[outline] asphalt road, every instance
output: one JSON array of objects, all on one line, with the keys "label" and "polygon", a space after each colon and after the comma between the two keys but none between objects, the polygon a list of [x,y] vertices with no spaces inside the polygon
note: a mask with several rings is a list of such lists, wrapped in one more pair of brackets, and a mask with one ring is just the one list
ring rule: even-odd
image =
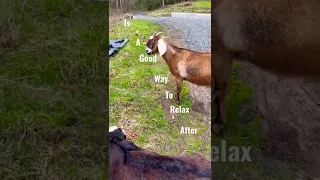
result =
[{"label": "asphalt road", "polygon": [[184,47],[185,48],[201,52],[211,52],[211,16],[197,16],[187,15],[179,17],[153,17],[142,15],[136,15],[133,19],[138,19],[147,20],[163,25],[169,28],[180,32],[180,36],[183,41]]}]

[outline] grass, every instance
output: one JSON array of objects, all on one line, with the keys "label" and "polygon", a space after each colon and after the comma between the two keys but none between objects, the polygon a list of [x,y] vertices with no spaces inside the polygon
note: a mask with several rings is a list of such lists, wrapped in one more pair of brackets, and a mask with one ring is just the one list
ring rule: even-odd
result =
[{"label": "grass", "polygon": [[[251,147],[250,156],[253,162],[215,162],[214,165],[217,178],[230,180],[235,179],[261,179],[270,180],[277,179],[282,180],[291,179],[294,169],[291,167],[280,166],[280,164],[273,164],[273,167],[267,167],[268,165],[261,158],[260,151],[263,145],[262,138],[260,131],[260,124],[263,119],[252,115],[251,109],[246,108],[246,104],[251,102],[253,93],[252,91],[252,87],[248,85],[239,79],[238,75],[242,69],[239,64],[234,63],[233,68],[233,74],[230,81],[231,86],[229,90],[227,102],[228,106],[228,123],[224,138],[227,142],[227,146],[247,146]],[[214,146],[220,147],[221,142],[221,138],[215,136],[212,140]],[[275,167],[282,167],[277,169],[271,169]]]},{"label": "grass", "polygon": [[[143,148],[165,155],[179,155],[183,153],[189,154],[195,152],[205,155],[210,158],[210,130],[208,122],[201,121],[203,117],[199,114],[194,113],[186,114],[179,114],[178,118],[171,122],[166,109],[171,105],[175,105],[175,99],[165,99],[165,91],[169,91],[175,94],[176,86],[173,77],[169,72],[168,67],[163,60],[159,56],[157,62],[150,62],[146,63],[139,62],[139,55],[145,55],[145,45],[136,46],[136,38],[143,36],[148,37],[162,28],[160,26],[147,21],[139,20],[133,20],[130,27],[124,28],[122,22],[117,25],[111,27],[110,35],[110,39],[121,39],[128,36],[129,41],[123,49],[114,58],[110,59],[109,71],[115,75],[110,80],[110,93],[109,97],[110,103],[110,125],[116,125],[125,129],[129,132],[136,132],[140,135],[133,142]],[[200,129],[198,135],[181,135],[180,130],[181,126],[188,126]],[[182,107],[191,107],[191,99],[187,96],[189,92],[188,88],[184,85],[182,96]],[[169,84],[156,84],[154,81],[154,75],[159,75],[169,77]],[[139,36],[134,35],[135,31],[139,31]]]},{"label": "grass", "polygon": [[106,168],[107,120],[106,116],[108,108],[106,104],[107,96],[107,64],[106,60],[108,45],[108,8],[106,4],[93,3],[85,0],[31,0],[27,1],[9,0],[2,0],[0,4],[0,117],[0,161],[0,179],[106,179]]},{"label": "grass", "polygon": [[[174,122],[170,122],[166,115],[166,106],[175,104],[173,100],[164,100],[164,90],[175,91],[175,85],[167,66],[161,58],[155,63],[139,63],[139,55],[145,53],[144,44],[139,47],[135,46],[136,38],[143,36],[148,37],[155,32],[160,30],[165,32],[162,27],[147,21],[134,20],[131,27],[124,29],[122,22],[118,25],[111,27],[110,35],[112,39],[121,39],[125,37],[130,39],[128,44],[120,52],[116,57],[110,60],[109,71],[115,76],[110,79],[110,113],[111,125],[116,125],[126,129],[127,133],[136,132],[140,135],[133,142],[143,148],[165,155],[179,155],[183,152],[187,154],[194,152],[199,153],[210,159],[210,141],[212,140],[214,146],[219,146],[221,139],[220,137],[211,137],[210,129],[210,125],[205,123],[202,119],[202,114],[197,114],[180,116]],[[239,79],[239,74],[242,70],[240,64],[234,64],[227,101],[228,107],[228,125],[225,136],[229,146],[250,146],[252,162],[244,163],[219,162],[212,164],[216,179],[290,179],[295,169],[277,164],[271,164],[272,168],[265,164],[265,160],[261,159],[260,153],[263,143],[260,132],[260,124],[263,119],[252,114],[251,110],[248,106],[252,100],[253,92],[252,87]],[[196,136],[187,136],[179,134],[179,128],[186,125],[200,128],[202,133]],[[155,84],[152,75],[162,75],[171,77],[169,85]],[[192,101],[188,96],[188,88],[184,85],[183,98],[183,107],[192,107]],[[138,37],[134,35],[135,31],[139,31],[140,35]]]},{"label": "grass", "polygon": [[157,9],[157,10],[147,13],[147,15],[152,16],[158,17],[163,16],[171,16],[171,12],[175,12],[192,13],[211,13],[211,1],[196,1],[191,3],[193,4],[190,6],[181,7],[180,4],[169,5],[164,8]]},{"label": "grass", "polygon": [[[133,20],[130,27],[124,28],[122,22],[110,28],[110,39],[121,39],[125,37],[129,38],[129,41],[123,49],[114,58],[110,59],[110,63],[109,70],[112,75],[110,79],[110,92],[109,96],[110,104],[110,125],[116,125],[124,129],[129,135],[134,132],[138,134],[138,137],[132,141],[142,148],[165,155],[179,155],[182,153],[199,153],[210,159],[211,143],[211,138],[214,146],[219,146],[222,138],[216,137],[211,137],[211,132],[210,125],[202,120],[203,115],[192,112],[190,115],[181,115],[173,122],[168,119],[166,106],[175,105],[174,100],[166,100],[163,95],[166,90],[174,92],[176,87],[166,64],[160,57],[156,63],[143,63],[139,62],[139,55],[145,54],[145,45],[136,46],[136,39],[142,36],[149,37],[153,32],[162,31],[166,31],[160,26],[147,21],[139,20]],[[247,178],[244,179],[286,179],[292,171],[286,168],[278,169],[272,174],[266,174],[266,170],[258,158],[262,143],[260,132],[260,123],[262,119],[254,118],[245,107],[252,99],[253,92],[251,86],[246,84],[238,78],[238,73],[242,70],[238,64],[234,64],[232,77],[230,81],[231,84],[228,96],[228,125],[225,138],[228,142],[228,146],[249,146],[252,148],[251,155],[253,162],[245,163],[224,163],[218,162],[214,164],[215,177],[225,179]],[[200,128],[200,135],[180,135],[180,126],[188,126]],[[170,77],[170,84],[154,84],[153,75],[161,75]],[[184,85],[183,92],[183,107],[192,107],[192,101],[188,96],[189,92],[188,88]],[[139,31],[139,36],[134,35],[135,31]]]}]

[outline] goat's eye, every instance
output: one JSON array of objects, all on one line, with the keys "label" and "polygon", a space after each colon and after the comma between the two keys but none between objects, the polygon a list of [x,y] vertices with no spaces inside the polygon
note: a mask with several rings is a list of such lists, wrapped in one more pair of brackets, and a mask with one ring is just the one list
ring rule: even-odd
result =
[{"label": "goat's eye", "polygon": [[119,142],[121,141],[121,139],[117,137],[113,137],[111,140],[111,142],[116,142],[114,143]]}]

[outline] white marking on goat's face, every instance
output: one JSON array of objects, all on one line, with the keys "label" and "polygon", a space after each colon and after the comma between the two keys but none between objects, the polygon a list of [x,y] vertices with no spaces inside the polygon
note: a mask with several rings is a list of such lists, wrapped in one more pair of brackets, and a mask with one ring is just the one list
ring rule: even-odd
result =
[{"label": "white marking on goat's face", "polygon": [[149,55],[153,54],[152,53],[152,49],[151,49],[148,47],[146,47],[146,53]]},{"label": "white marking on goat's face", "polygon": [[152,36],[149,37],[150,40],[154,38],[153,34]]},{"label": "white marking on goat's face", "polygon": [[183,78],[187,78],[188,76],[185,65],[183,62],[179,62],[177,65],[178,70],[181,77]]},{"label": "white marking on goat's face", "polygon": [[111,126],[113,127],[109,127],[109,132],[112,132],[116,130],[117,129],[119,128],[116,126]]}]

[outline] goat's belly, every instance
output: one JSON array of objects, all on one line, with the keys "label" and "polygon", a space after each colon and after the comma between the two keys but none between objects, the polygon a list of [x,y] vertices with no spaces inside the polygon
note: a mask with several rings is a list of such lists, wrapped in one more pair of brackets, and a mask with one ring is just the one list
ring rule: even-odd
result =
[{"label": "goat's belly", "polygon": [[211,76],[208,76],[204,77],[196,77],[186,78],[184,79],[194,84],[204,86],[210,86],[211,84]]},{"label": "goat's belly", "polygon": [[267,53],[257,53],[241,52],[234,58],[246,61],[259,67],[266,70],[279,74],[291,76],[311,76],[320,77],[320,60],[314,56],[309,56],[312,54],[310,53],[306,56],[299,54],[295,54],[291,52],[285,52],[277,54]]},{"label": "goat's belly", "polygon": [[[209,66],[205,66],[191,63],[189,64],[185,64],[187,63],[180,62],[177,66],[178,71],[177,72],[178,75],[185,80],[186,80],[194,84],[201,85],[211,85],[211,70]],[[210,63],[209,64],[210,66]]]}]

